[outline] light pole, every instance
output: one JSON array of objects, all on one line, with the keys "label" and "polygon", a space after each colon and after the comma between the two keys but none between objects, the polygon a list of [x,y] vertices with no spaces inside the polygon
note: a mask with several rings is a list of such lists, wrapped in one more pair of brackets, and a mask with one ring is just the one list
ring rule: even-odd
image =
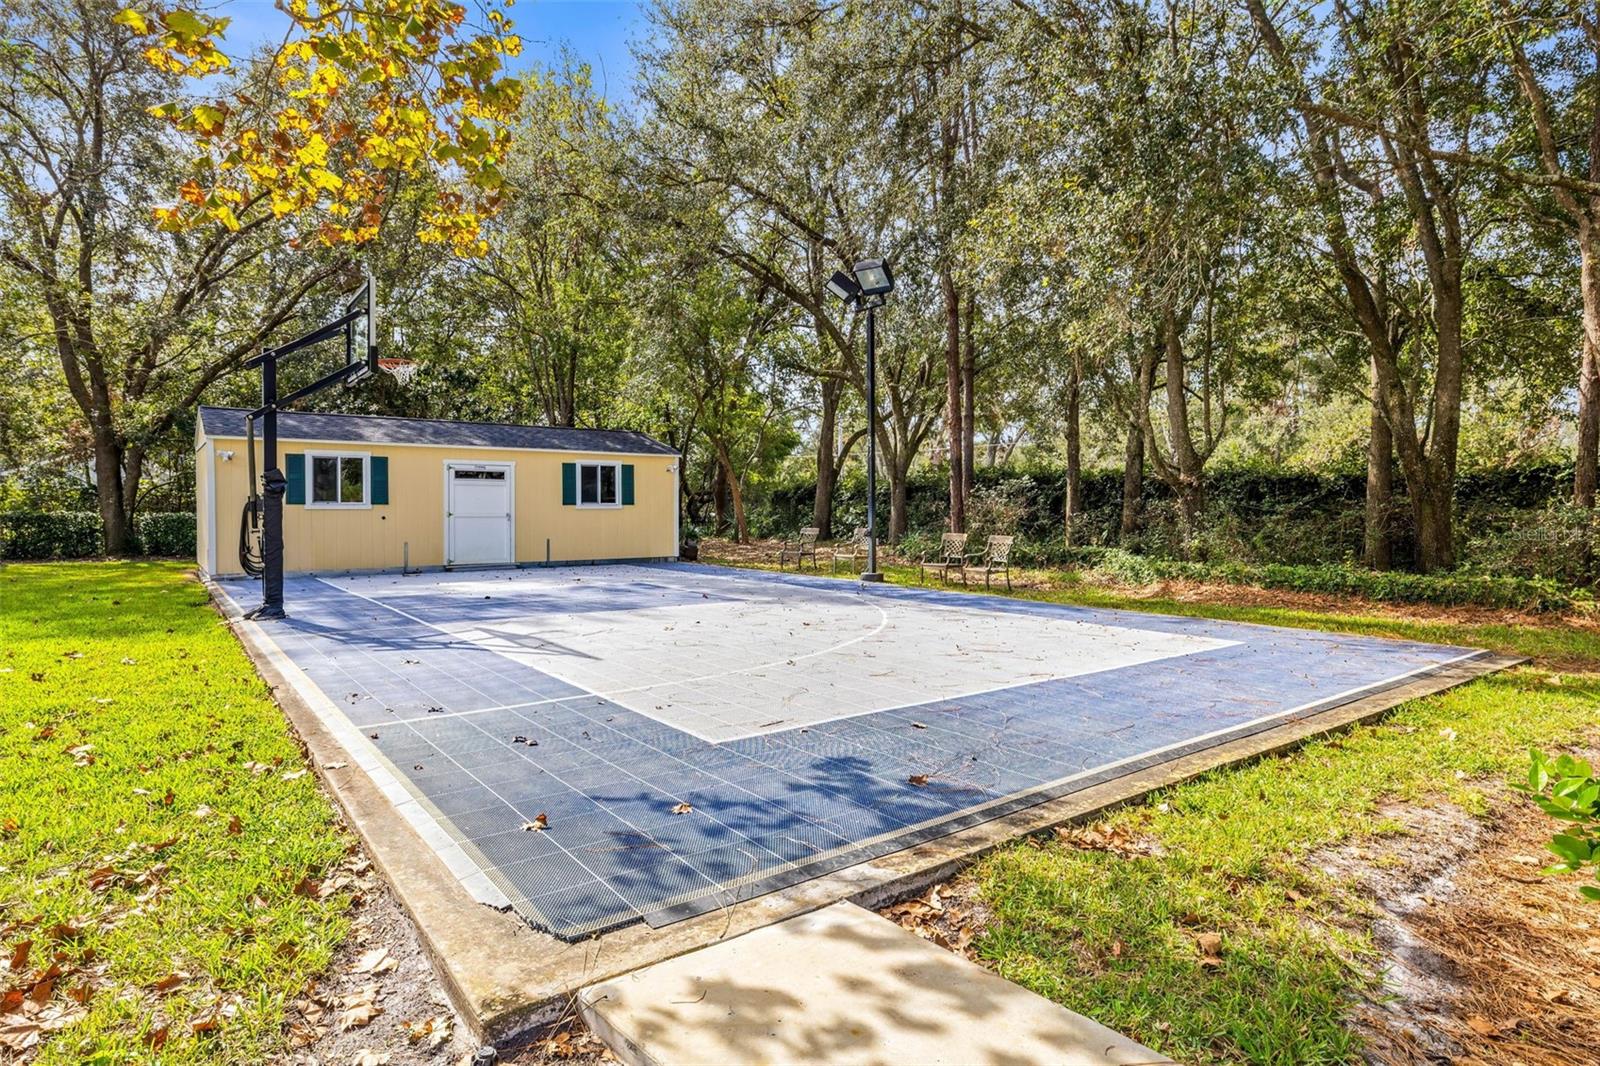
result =
[{"label": "light pole", "polygon": [[884,579],[877,562],[876,491],[876,417],[875,310],[883,305],[894,284],[892,272],[887,262],[880,260],[864,260],[854,264],[851,272],[836,271],[826,284],[832,294],[846,302],[854,313],[866,312],[866,399],[868,410],[867,456],[867,520],[868,560],[866,569],[859,575],[862,581],[880,582]]}]

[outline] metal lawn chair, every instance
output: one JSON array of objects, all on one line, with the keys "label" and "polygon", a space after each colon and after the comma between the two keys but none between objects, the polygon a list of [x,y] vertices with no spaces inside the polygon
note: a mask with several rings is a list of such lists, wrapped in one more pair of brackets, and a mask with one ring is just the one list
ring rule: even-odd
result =
[{"label": "metal lawn chair", "polygon": [[817,552],[817,541],[821,531],[816,527],[807,527],[800,530],[798,536],[785,539],[780,548],[778,561],[781,570],[787,560],[792,557],[798,570],[808,556],[814,569],[818,569]]},{"label": "metal lawn chair", "polygon": [[982,573],[986,588],[990,587],[991,575],[1004,573],[1007,591],[1012,590],[1009,571],[1009,556],[1015,537],[992,535],[987,538],[984,551],[971,557],[972,562],[961,570],[964,585],[968,569]]},{"label": "metal lawn chair", "polygon": [[919,562],[919,581],[924,580],[926,571],[933,570],[938,572],[945,583],[949,582],[949,575],[952,570],[963,573],[967,560],[965,555],[968,533],[946,533],[941,536],[940,547],[934,556],[924,556]]},{"label": "metal lawn chair", "polygon": [[840,561],[847,561],[853,571],[865,566],[868,556],[868,529],[864,527],[856,527],[848,541],[832,549],[831,568],[835,573]]}]

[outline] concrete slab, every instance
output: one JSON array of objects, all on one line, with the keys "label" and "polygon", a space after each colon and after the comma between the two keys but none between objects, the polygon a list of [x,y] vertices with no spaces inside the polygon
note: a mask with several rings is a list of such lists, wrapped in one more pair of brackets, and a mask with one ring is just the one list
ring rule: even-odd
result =
[{"label": "concrete slab", "polygon": [[1173,1061],[1099,1024],[1036,995],[853,904],[840,903],[584,989],[578,1002],[589,1027],[631,1066],[700,1066],[707,1063],[954,1064],[1062,1063],[1077,1066],[1130,1066]]},{"label": "concrete slab", "polygon": [[332,726],[337,712],[258,624],[241,619],[231,603],[213,588],[215,598],[306,749],[314,767],[414,921],[463,1020],[478,1039],[495,1043],[564,1014],[581,988],[846,900],[871,909],[927,890],[980,856],[1023,835],[1098,816],[1109,809],[1213,769],[1289,749],[1311,737],[1376,718],[1398,704],[1435,693],[1518,663],[1514,657],[1494,656],[1463,662],[1332,709],[1292,720],[1270,730],[1170,760],[942,837],[660,929],[635,924],[574,944],[530,928],[518,916],[484,904],[482,892],[456,878],[421,837],[418,826],[372,776],[353,760],[344,740]]}]

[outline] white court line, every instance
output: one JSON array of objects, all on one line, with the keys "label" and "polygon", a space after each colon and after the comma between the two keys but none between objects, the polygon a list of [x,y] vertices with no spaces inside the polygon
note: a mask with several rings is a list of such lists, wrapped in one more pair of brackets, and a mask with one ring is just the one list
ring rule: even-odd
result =
[{"label": "white court line", "polygon": [[[793,664],[799,661],[831,654],[879,635],[889,624],[889,614],[878,604],[870,604],[880,615],[877,626],[870,631],[816,651],[723,671],[604,691],[589,690],[584,694],[607,699],[669,687],[714,681],[741,674]],[[322,579],[316,578],[330,587],[396,613],[419,624],[444,634],[464,645],[504,654],[490,643],[463,638],[417,616],[377,599]],[[401,718],[397,721],[435,720],[565,702],[583,696],[565,696],[465,711],[428,714],[425,718]],[[568,684],[573,684],[545,671],[539,672]],[[668,722],[662,722],[686,732],[694,733]],[[707,741],[714,744],[727,741]],[[750,736],[762,735],[759,731]]]}]

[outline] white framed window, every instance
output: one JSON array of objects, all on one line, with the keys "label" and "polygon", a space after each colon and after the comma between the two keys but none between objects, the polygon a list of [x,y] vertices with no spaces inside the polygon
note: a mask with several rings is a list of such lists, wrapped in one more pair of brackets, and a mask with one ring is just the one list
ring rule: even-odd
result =
[{"label": "white framed window", "polygon": [[616,462],[580,462],[578,466],[578,507],[621,507],[621,464]]},{"label": "white framed window", "polygon": [[306,456],[308,487],[306,505],[313,508],[370,508],[370,455],[366,453],[328,452],[308,452]]}]

